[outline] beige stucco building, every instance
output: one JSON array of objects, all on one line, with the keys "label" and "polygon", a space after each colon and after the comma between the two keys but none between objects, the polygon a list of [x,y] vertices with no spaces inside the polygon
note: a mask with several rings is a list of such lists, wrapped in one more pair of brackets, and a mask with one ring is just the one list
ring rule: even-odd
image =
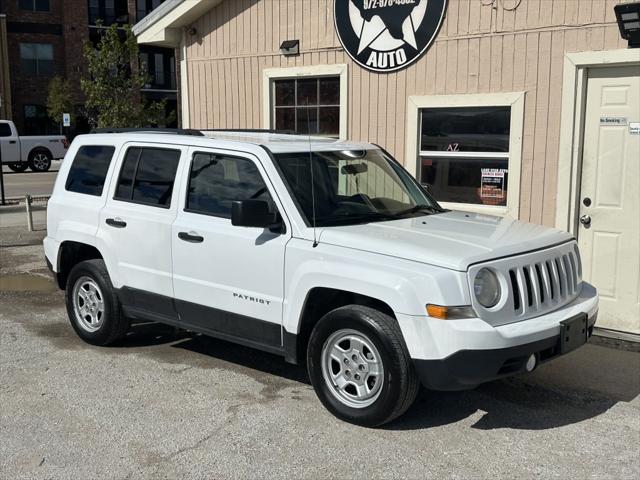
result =
[{"label": "beige stucco building", "polygon": [[[134,28],[140,43],[178,48],[182,126],[201,129],[244,128],[275,128],[325,134],[376,143],[388,150],[447,207],[506,216],[565,229],[577,235],[583,255],[584,275],[601,288],[603,313],[600,326],[640,334],[640,200],[638,195],[640,146],[640,49],[629,49],[619,30],[613,6],[623,1],[595,0],[449,0],[439,29],[425,53],[404,68],[388,73],[375,72],[354,61],[337,32],[333,0],[168,0]],[[369,24],[362,8],[383,12],[382,5],[356,0],[335,0],[357,4],[364,16],[349,13],[356,35],[364,36],[354,25]],[[286,41],[298,41],[299,54],[286,56],[279,47]]]}]

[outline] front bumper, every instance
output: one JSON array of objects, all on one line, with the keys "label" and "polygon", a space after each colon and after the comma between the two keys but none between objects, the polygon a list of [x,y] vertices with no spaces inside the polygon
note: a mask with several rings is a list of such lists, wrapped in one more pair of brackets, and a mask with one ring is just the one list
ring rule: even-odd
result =
[{"label": "front bumper", "polygon": [[[560,334],[551,337],[525,344],[505,348],[481,350],[465,350],[459,351],[444,359],[438,360],[414,360],[414,367],[423,385],[429,389],[438,390],[464,390],[472,388],[479,384],[516,374],[525,372],[527,361],[531,355],[535,356],[538,365],[558,357],[563,354]],[[592,335],[597,316],[597,312],[587,319],[588,326],[587,337]]]},{"label": "front bumper", "polygon": [[598,295],[596,289],[590,284],[583,282],[581,291],[577,298],[557,310],[538,317],[494,327],[478,318],[455,320],[441,320],[425,316],[396,315],[408,349],[423,384],[429,388],[441,390],[457,390],[471,388],[481,383],[524,371],[525,360],[534,352],[542,363],[560,354],[559,345],[562,322],[580,315],[586,315],[590,334],[596,319],[598,308]]}]

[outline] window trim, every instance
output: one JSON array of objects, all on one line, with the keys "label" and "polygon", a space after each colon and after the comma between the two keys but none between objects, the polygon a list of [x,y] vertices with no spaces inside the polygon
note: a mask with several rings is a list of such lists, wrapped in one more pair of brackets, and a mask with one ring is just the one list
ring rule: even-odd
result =
[{"label": "window trim", "polygon": [[186,190],[184,194],[183,212],[228,220],[231,220],[231,215],[228,216],[216,214],[200,210],[187,208],[189,196],[189,191],[191,179],[191,172],[194,159],[197,154],[214,155],[224,156],[230,158],[244,160],[251,162],[255,167],[272,199],[276,212],[280,215],[278,207],[276,203],[273,199],[273,195],[266,180],[259,167],[258,163],[254,161],[250,158],[239,155],[233,155],[203,150],[195,150],[190,153],[190,159],[188,163],[186,183]]},{"label": "window trim", "polygon": [[[114,187],[112,198],[113,201],[140,205],[169,210],[171,208],[176,190],[176,184],[178,179],[178,175],[180,167],[180,162],[184,153],[182,149],[174,148],[170,148],[134,144],[126,146],[122,158],[118,166],[119,172]],[[120,198],[116,196],[127,154],[131,148],[135,148],[155,150],[162,150],[178,152],[180,155],[178,159],[178,164],[176,168],[176,172],[174,176],[171,199],[168,205],[160,205],[131,199]],[[131,193],[133,198],[134,189],[139,163],[142,155],[142,151],[138,158],[132,179]]]},{"label": "window trim", "polygon": [[271,129],[273,120],[272,109],[274,106],[272,80],[280,80],[289,78],[296,79],[307,77],[339,76],[340,81],[340,94],[339,107],[340,111],[339,122],[339,132],[338,139],[343,140],[347,140],[348,100],[348,69],[347,64],[335,64],[333,65],[319,65],[299,67],[275,68],[265,69],[263,72],[263,81],[262,126],[266,129]]},{"label": "window trim", "polygon": [[[320,104],[320,83],[321,79],[338,79],[339,82],[341,77],[331,76],[323,76],[319,77],[306,77],[315,82],[317,99],[314,104],[298,104],[298,96],[299,82],[305,78],[277,79],[271,79],[271,94],[273,99],[275,99],[276,91],[276,82],[294,81],[294,101],[293,105],[277,105],[275,100],[272,101],[271,122],[272,128],[276,129],[277,114],[278,110],[292,109],[294,113],[294,131],[297,127],[299,118],[298,109],[311,109],[316,110],[318,126],[319,126],[320,108],[336,108],[340,109],[340,99],[337,103],[325,104]],[[334,137],[330,134],[325,134],[318,132],[311,135],[324,135]],[[297,132],[300,136],[306,134]],[[339,129],[340,125],[338,125],[338,130],[337,135],[339,135]]]},{"label": "window trim", "polygon": [[[445,208],[503,216],[507,215],[519,219],[521,171],[522,167],[522,143],[524,120],[524,110],[525,92],[510,92],[503,93],[444,95],[409,96],[407,102],[407,124],[406,163],[405,167],[417,180],[420,169],[420,140],[419,129],[421,125],[420,118],[420,110],[427,108],[439,108],[507,106],[511,108],[508,165],[510,181],[507,193],[507,206],[499,206],[446,202],[438,202]],[[492,158],[500,156],[492,152]],[[429,151],[429,155],[435,154],[439,153]],[[477,152],[470,152],[477,157]]]}]

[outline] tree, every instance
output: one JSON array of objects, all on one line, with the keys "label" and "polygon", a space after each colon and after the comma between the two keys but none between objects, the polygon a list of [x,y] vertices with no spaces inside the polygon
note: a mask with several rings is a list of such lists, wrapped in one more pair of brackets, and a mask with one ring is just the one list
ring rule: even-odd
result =
[{"label": "tree", "polygon": [[148,76],[138,68],[138,45],[129,25],[124,26],[124,38],[119,37],[118,26],[114,24],[102,31],[102,35],[96,47],[89,42],[85,43],[84,54],[88,67],[88,76],[81,80],[81,87],[85,95],[86,112],[91,123],[100,128],[112,128],[158,126],[163,126],[172,121],[175,115],[173,111],[168,117],[165,113],[166,101],[158,102],[147,102],[141,98],[140,89],[149,82]]},{"label": "tree", "polygon": [[62,125],[63,118],[63,113],[69,113],[71,116],[72,122],[75,122],[75,116],[73,112],[73,104],[71,94],[71,89],[69,81],[58,76],[55,76],[49,83],[48,87],[47,108],[47,112],[52,121],[58,125]]}]

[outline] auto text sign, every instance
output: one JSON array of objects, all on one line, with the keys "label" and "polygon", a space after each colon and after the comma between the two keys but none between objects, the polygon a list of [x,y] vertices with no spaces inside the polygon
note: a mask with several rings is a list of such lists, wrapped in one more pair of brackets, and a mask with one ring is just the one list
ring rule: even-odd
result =
[{"label": "auto text sign", "polygon": [[63,113],[63,126],[66,127],[70,127],[71,123],[71,118],[69,113]]},{"label": "auto text sign", "polygon": [[359,65],[368,70],[379,72],[391,72],[405,68],[420,58],[433,42],[443,20],[447,5],[447,0],[335,0],[334,7],[335,26],[339,39],[345,50]]}]

